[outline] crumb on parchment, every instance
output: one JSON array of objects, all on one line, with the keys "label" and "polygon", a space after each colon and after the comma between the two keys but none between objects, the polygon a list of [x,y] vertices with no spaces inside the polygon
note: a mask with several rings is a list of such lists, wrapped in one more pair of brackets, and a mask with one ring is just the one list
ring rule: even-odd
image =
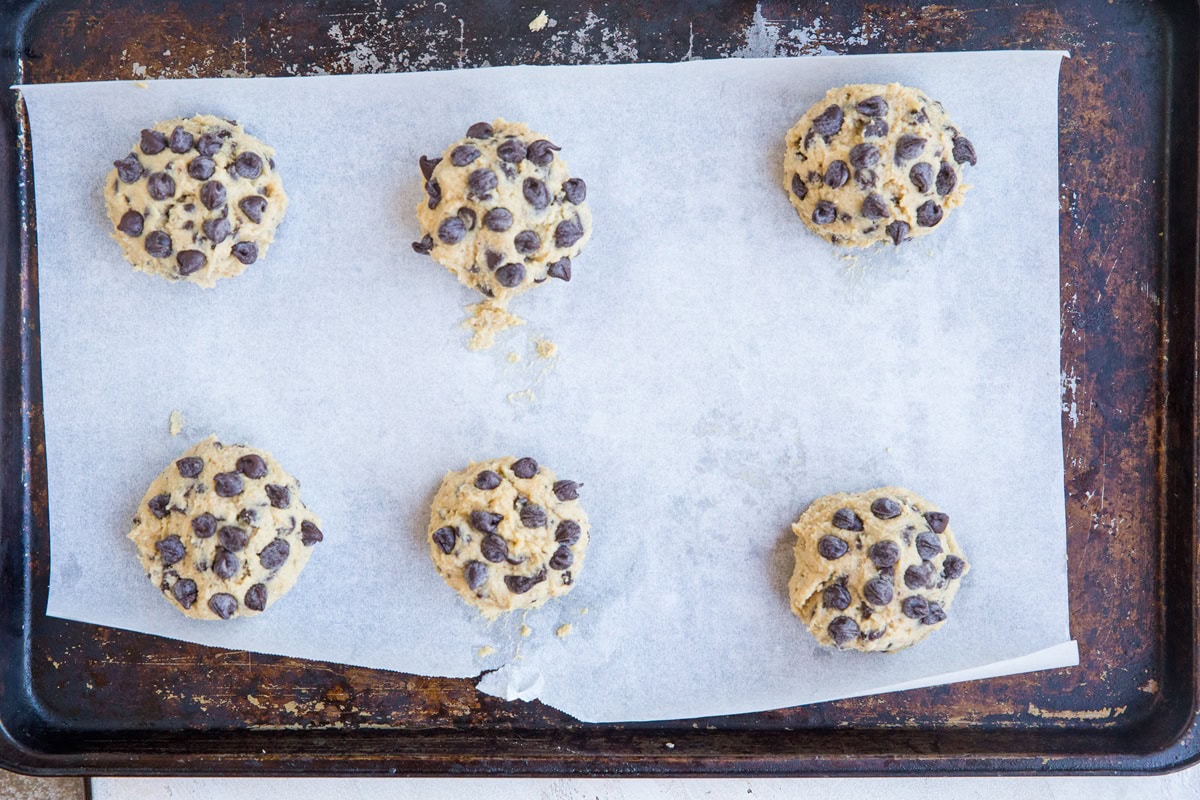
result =
[{"label": "crumb on parchment", "polygon": [[515,364],[520,361],[520,354],[515,351],[511,351],[506,355],[506,360],[510,363]]},{"label": "crumb on parchment", "polygon": [[485,658],[494,654],[497,652],[493,647],[485,645],[478,650],[477,655],[480,658]]},{"label": "crumb on parchment", "polygon": [[520,629],[520,635],[523,637],[529,637],[532,633],[532,629],[527,625],[523,624]]},{"label": "crumb on parchment", "polygon": [[134,86],[139,89],[148,89],[148,83],[145,81],[139,80],[134,82]]},{"label": "crumb on parchment", "polygon": [[550,359],[556,357],[558,352],[558,347],[554,342],[548,339],[535,339],[536,351],[539,358],[546,359]]},{"label": "crumb on parchment", "polygon": [[184,425],[184,418],[182,413],[178,410],[171,410],[169,417],[169,432],[171,436],[176,436],[180,434]]},{"label": "crumb on parchment", "polygon": [[543,30],[549,24],[550,20],[546,11],[542,10],[529,24],[529,30],[535,32]]},{"label": "crumb on parchment", "polygon": [[565,638],[571,634],[573,630],[573,625],[570,623],[565,623],[556,630],[556,636],[559,638]]},{"label": "crumb on parchment", "polygon": [[473,316],[463,321],[463,327],[471,329],[473,333],[468,344],[468,349],[475,351],[488,349],[494,345],[496,335],[509,328],[525,324],[524,320],[508,312],[505,307],[489,299],[467,307]]}]

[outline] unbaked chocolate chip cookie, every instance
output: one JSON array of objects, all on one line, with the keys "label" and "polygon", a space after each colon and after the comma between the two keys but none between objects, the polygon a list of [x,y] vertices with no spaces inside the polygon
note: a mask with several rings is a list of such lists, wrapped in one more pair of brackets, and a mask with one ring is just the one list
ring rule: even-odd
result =
[{"label": "unbaked chocolate chip cookie", "polygon": [[432,560],[446,582],[489,619],[511,610],[538,607],[549,598],[569,593],[579,574],[588,543],[590,526],[578,499],[580,485],[570,480],[560,480],[533,459],[508,457],[477,463],[446,476],[433,501],[428,535]]},{"label": "unbaked chocolate chip cookie", "polygon": [[418,217],[423,237],[412,245],[416,253],[427,254],[455,274],[461,283],[501,302],[551,278],[571,280],[571,259],[578,255],[590,237],[592,218],[586,202],[587,188],[583,179],[571,177],[556,144],[522,124],[498,119],[492,123],[480,122],[469,127],[466,137],[450,145],[441,158],[419,160],[427,197],[418,204]]},{"label": "unbaked chocolate chip cookie", "polygon": [[833,244],[860,247],[882,242],[898,244],[933,230],[949,211],[962,203],[967,186],[963,181],[963,166],[978,163],[973,145],[952,122],[941,105],[916,89],[894,83],[886,85],[864,84],[832,89],[795,124],[787,134],[783,185],[805,225]]},{"label": "unbaked chocolate chip cookie", "polygon": [[107,211],[114,228],[113,235],[134,268],[174,280],[185,280],[210,289],[219,278],[234,277],[265,254],[284,215],[288,200],[275,166],[273,149],[246,133],[238,123],[203,114],[187,119],[166,120],[141,131],[140,141],[128,155],[115,162],[105,185]]},{"label": "unbaked chocolate chip cookie", "polygon": [[954,596],[969,567],[949,526],[949,517],[926,500],[902,488],[886,487],[855,494],[835,494],[815,500],[792,527],[796,536],[795,569],[789,585],[792,608],[822,645],[865,651],[896,651],[918,643],[943,624]]},{"label": "unbaked chocolate chip cookie", "polygon": [[227,619],[261,613],[290,589],[308,560],[314,545],[324,539],[319,520],[301,501],[299,482],[283,470],[268,453],[243,445],[224,445],[211,436],[188,450],[154,480],[140,505],[128,537],[136,543],[140,559],[152,583],[183,613],[197,619]]}]

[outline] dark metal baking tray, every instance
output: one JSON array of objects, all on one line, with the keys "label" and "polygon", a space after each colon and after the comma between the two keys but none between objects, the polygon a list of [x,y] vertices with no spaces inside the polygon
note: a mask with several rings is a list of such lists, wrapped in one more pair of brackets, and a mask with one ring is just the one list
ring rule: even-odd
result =
[{"label": "dark metal baking tray", "polygon": [[40,375],[36,244],[28,131],[17,93],[5,96],[0,188],[4,268],[0,346],[3,360],[0,581],[0,765],[30,773],[161,774],[789,775],[983,773],[1138,773],[1170,770],[1198,759],[1196,408],[1197,225],[1200,19],[1198,3],[1115,0],[1004,3],[981,0],[918,7],[862,0],[823,3],[669,2],[595,3],[557,0],[548,9],[558,26],[533,36],[526,27],[543,6],[495,0],[279,2],[49,0],[6,4],[0,12],[2,84],[189,76],[306,74],[603,61],[664,61],[749,54],[854,53],[1022,48],[1067,48],[1060,84],[1061,262],[1063,409],[1072,627],[1082,649],[1080,667],[742,716],[644,724],[583,725],[539,703],[507,703],[476,693],[471,680],[434,679],[197,646],[45,617],[49,547]]}]

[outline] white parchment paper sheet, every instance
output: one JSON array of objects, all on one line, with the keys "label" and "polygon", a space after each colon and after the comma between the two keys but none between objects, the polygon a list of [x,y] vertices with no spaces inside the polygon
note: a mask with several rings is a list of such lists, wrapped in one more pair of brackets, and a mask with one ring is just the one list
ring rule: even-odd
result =
[{"label": "white parchment paper sheet", "polygon": [[[503,696],[537,697],[583,720],[634,720],[745,712],[982,674],[1075,663],[1068,627],[1059,387],[1057,81],[1061,53],[1007,52],[613,66],[506,68],[403,75],[24,86],[33,131],[52,556],[49,614],[213,645],[435,675],[469,676],[494,667],[483,688]],[[476,299],[427,258],[413,254],[419,154],[436,155],[471,123],[503,115],[548,134],[589,189],[596,231],[568,286],[555,281],[516,301],[514,310],[531,321],[484,354],[466,351],[461,306]],[[125,534],[146,484],[185,448],[209,432],[269,449],[302,481],[305,501],[323,517],[326,536],[296,588],[264,616],[220,625],[183,618],[147,583]],[[942,102],[981,154],[966,202],[928,239],[846,258],[803,228],[780,186],[783,133],[830,85],[894,80],[920,86]],[[234,118],[275,147],[292,206],[267,259],[210,292],[132,272],[109,237],[100,185],[148,122],[199,111]],[[920,647],[890,657],[821,651],[787,607],[792,521],[816,495],[893,483],[913,488],[947,509],[973,567],[945,628]],[[525,619],[536,633],[521,639],[518,618],[486,626],[434,574],[424,539],[429,501],[443,474],[475,459],[526,454],[585,485],[582,497],[596,530],[577,590]],[[532,358],[535,335],[558,343],[557,360]],[[181,437],[166,434],[173,408],[188,420]]]}]

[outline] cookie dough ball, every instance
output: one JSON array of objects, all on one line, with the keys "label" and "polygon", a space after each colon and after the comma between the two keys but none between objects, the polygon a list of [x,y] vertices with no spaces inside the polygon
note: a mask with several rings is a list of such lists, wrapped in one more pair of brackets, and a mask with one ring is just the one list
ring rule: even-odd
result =
[{"label": "cookie dough ball", "polygon": [[450,145],[441,159],[420,159],[427,197],[419,203],[417,212],[423,238],[412,246],[419,253],[426,254],[455,274],[461,283],[501,302],[551,278],[570,281],[572,259],[580,253],[590,236],[593,221],[586,201],[587,189],[583,179],[572,178],[556,144],[522,124],[498,119],[493,123],[478,122],[468,129],[466,137]]},{"label": "cookie dough ball", "polygon": [[533,459],[509,457],[477,463],[446,476],[433,502],[428,533],[432,560],[443,579],[467,601],[491,619],[506,611],[539,607],[549,598],[567,594],[574,584],[582,566],[591,528],[578,499],[579,484],[560,479]]},{"label": "cookie dough ball", "polygon": [[116,161],[105,185],[107,212],[125,256],[136,269],[173,280],[185,280],[210,289],[218,279],[236,276],[265,255],[288,204],[275,164],[273,149],[246,133],[236,122],[206,115],[162,121],[141,132],[140,141],[127,156]]},{"label": "cookie dough ball", "polygon": [[155,479],[141,502],[129,536],[150,579],[176,608],[194,619],[228,619],[259,614],[289,591],[307,562],[314,546],[323,539],[319,519],[301,501],[299,482],[283,470],[268,453],[243,445],[224,445],[211,436],[188,450]]},{"label": "cookie dough ball", "polygon": [[794,573],[789,585],[792,608],[822,645],[865,651],[898,651],[921,641],[945,622],[952,599],[969,567],[949,526],[949,517],[927,501],[903,488],[886,487],[856,494],[835,494],[815,500],[792,527],[796,536]]},{"label": "cookie dough ball", "polygon": [[941,105],[916,89],[893,83],[852,85],[831,90],[787,132],[784,166],[784,187],[806,226],[835,245],[862,247],[879,242],[900,243],[932,231],[950,210],[962,204],[967,185],[963,181],[963,168],[977,163],[974,147],[952,122]]}]

